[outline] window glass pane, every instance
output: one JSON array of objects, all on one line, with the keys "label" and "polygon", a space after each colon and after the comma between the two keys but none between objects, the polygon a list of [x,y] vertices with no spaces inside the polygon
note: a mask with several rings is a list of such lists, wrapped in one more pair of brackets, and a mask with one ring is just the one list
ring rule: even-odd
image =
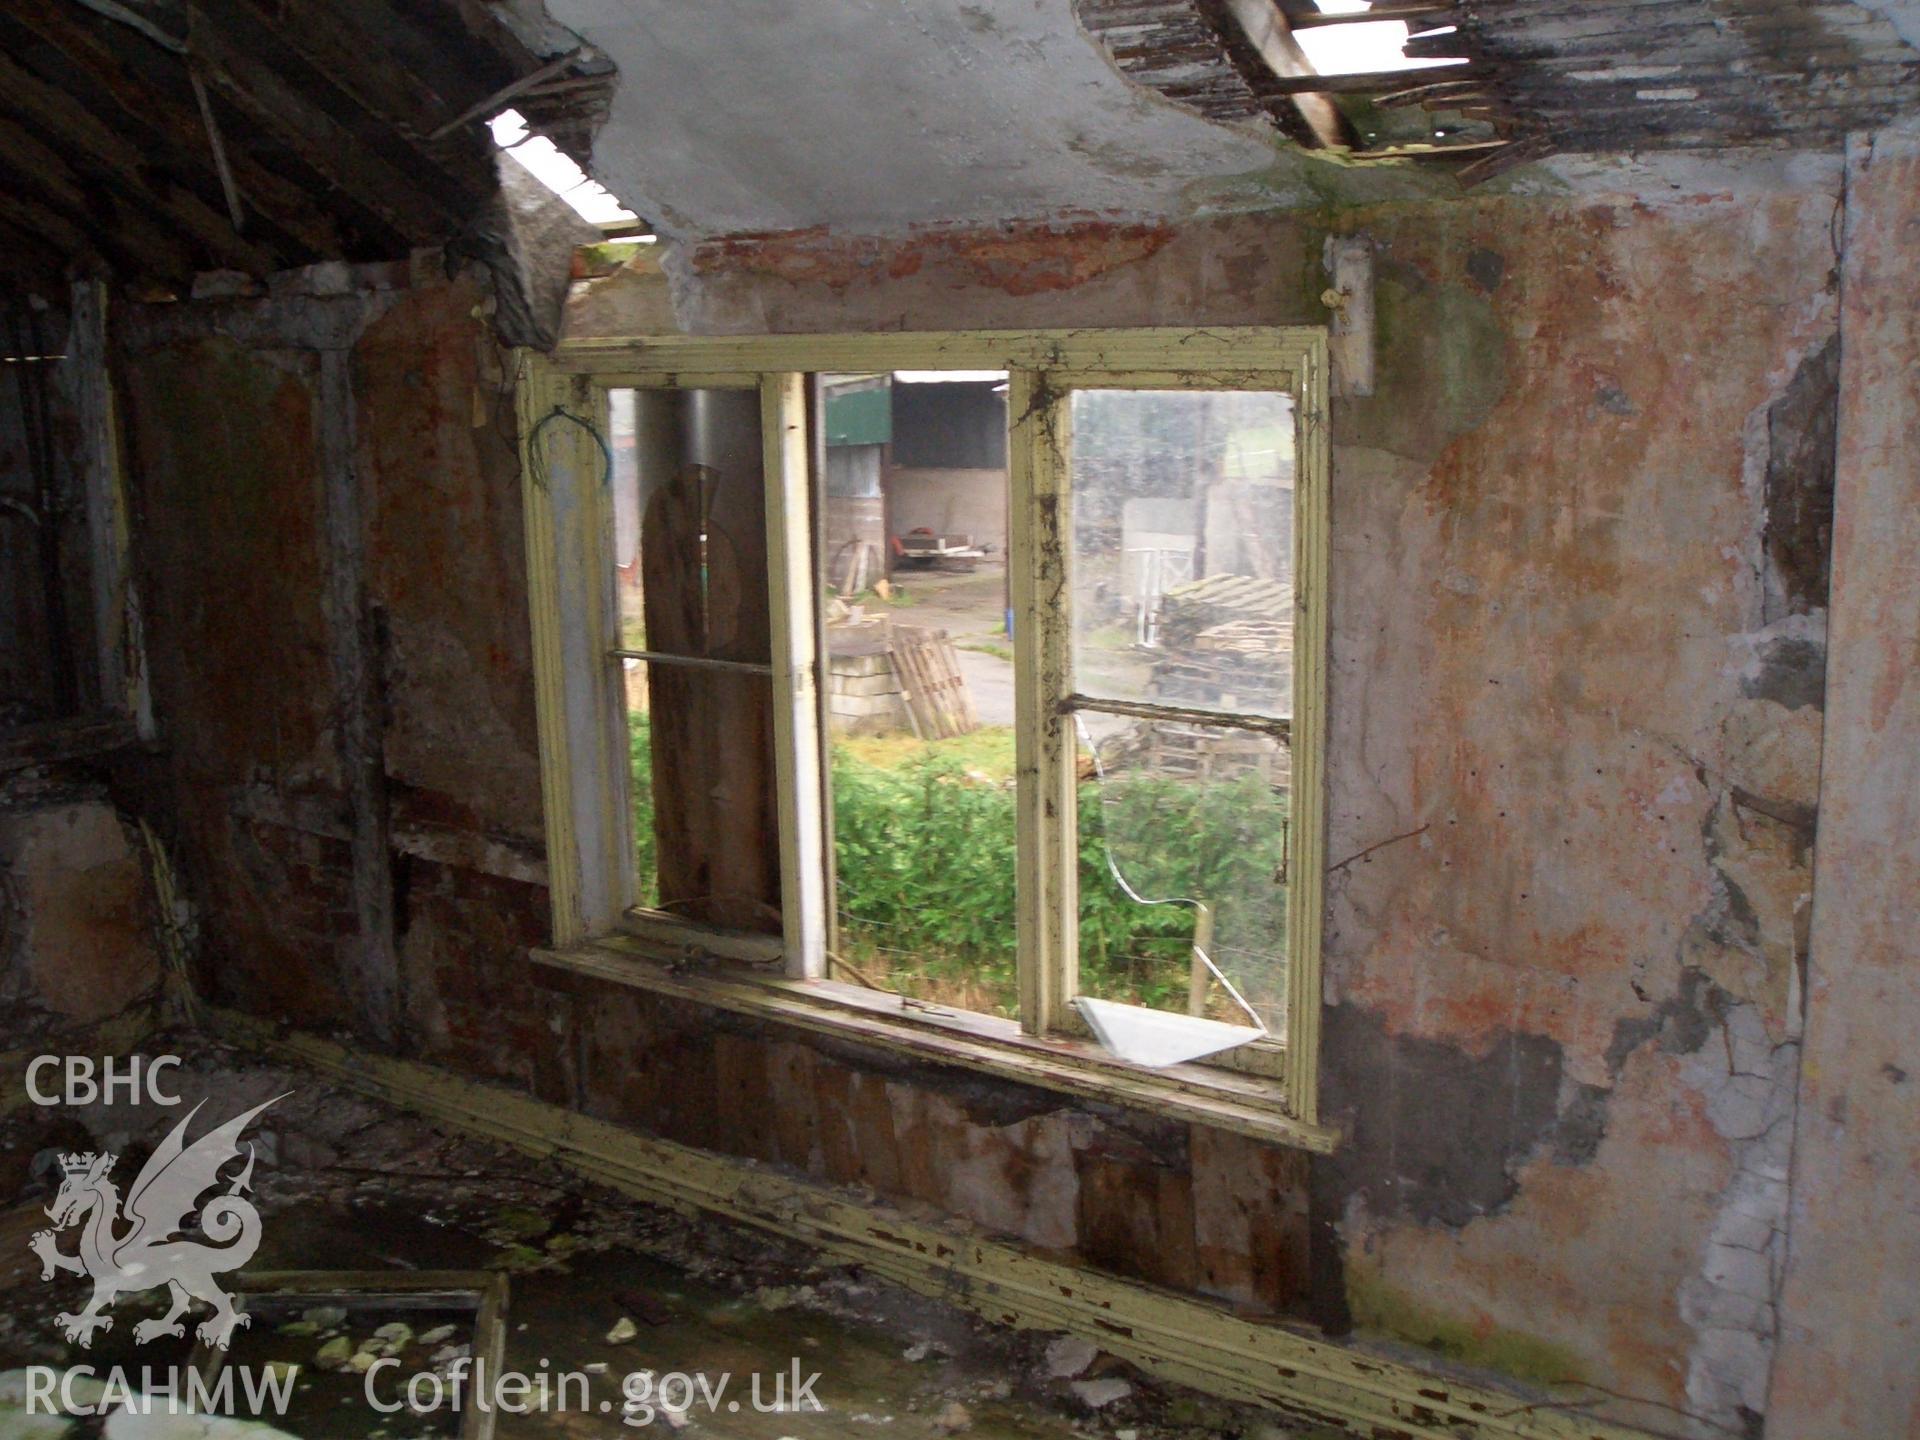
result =
[{"label": "window glass pane", "polygon": [[631,782],[638,902],[714,926],[774,932],[780,929],[779,859],[770,677],[764,672],[771,658],[760,403],[756,390],[617,390],[610,396],[613,552],[620,649],[654,651],[656,660],[615,657],[623,676],[632,758]]},{"label": "window glass pane", "polygon": [[1285,1033],[1286,889],[1283,870],[1288,846],[1288,754],[1283,744],[1264,734],[1231,728],[1086,715],[1082,724],[1079,775],[1080,993],[1246,1025],[1249,1015],[1193,952],[1198,944],[1277,1038]]},{"label": "window glass pane", "polygon": [[1284,717],[1291,715],[1293,602],[1294,421],[1291,397],[1281,392],[1217,391],[1078,390],[1070,399],[1075,687],[1087,696]]},{"label": "window glass pane", "polygon": [[1294,418],[1290,395],[1255,391],[1080,390],[1070,398],[1074,690],[1089,697],[1222,713],[1221,725],[1080,711],[1080,992],[1244,1025],[1248,1014],[1195,951],[1203,952],[1276,1035],[1284,1030],[1289,756],[1283,739],[1234,726],[1225,716],[1292,717]]},{"label": "window glass pane", "polygon": [[958,1009],[1017,1016],[1014,886],[1016,872],[1012,663],[1006,624],[1007,483],[1005,375],[979,372],[912,372],[890,375],[820,376],[820,576],[825,610],[822,642],[835,897],[834,979],[874,985]]}]

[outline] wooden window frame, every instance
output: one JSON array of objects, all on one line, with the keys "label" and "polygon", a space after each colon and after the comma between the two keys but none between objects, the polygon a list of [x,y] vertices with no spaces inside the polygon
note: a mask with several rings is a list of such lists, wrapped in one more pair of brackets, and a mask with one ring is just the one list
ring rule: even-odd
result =
[{"label": "wooden window frame", "polygon": [[[637,338],[571,341],[550,357],[524,351],[517,364],[529,585],[554,944],[535,953],[537,962],[930,1059],[1324,1151],[1337,1141],[1316,1111],[1323,899],[1328,463],[1326,331],[1317,328],[1214,328]],[[1077,971],[1077,876],[1067,460],[1060,427],[1068,394],[1089,388],[1275,390],[1292,396],[1296,422],[1295,645],[1286,1040],[1253,1047],[1238,1069],[1193,1064],[1154,1071],[1112,1059],[1083,1037],[1069,1008]],[[1005,370],[1009,375],[1010,564],[1015,626],[1020,1021],[951,1010],[827,979],[828,896],[807,396],[810,375],[942,369]],[[609,389],[756,388],[761,396],[783,906],[781,936],[741,936],[635,907],[625,729],[611,565],[611,462],[600,434],[555,416],[590,419],[601,432]]]}]

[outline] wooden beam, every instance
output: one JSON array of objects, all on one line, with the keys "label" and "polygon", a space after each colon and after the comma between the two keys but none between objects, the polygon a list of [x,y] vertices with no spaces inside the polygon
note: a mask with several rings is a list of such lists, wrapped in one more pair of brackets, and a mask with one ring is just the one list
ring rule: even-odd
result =
[{"label": "wooden beam", "polygon": [[233,227],[237,233],[245,230],[245,211],[229,162],[224,140],[204,82],[197,70],[190,69],[189,77]]},{"label": "wooden beam", "polygon": [[1358,160],[1402,159],[1444,159],[1459,155],[1484,155],[1491,151],[1497,151],[1513,142],[1503,139],[1483,140],[1451,143],[1409,144],[1386,146],[1371,150],[1354,151],[1351,158]]},{"label": "wooden beam", "polygon": [[1287,14],[1289,27],[1295,31],[1341,25],[1394,21],[1431,20],[1438,16],[1455,14],[1454,6],[1448,4],[1377,4],[1368,10],[1356,12],[1327,12],[1315,10]]},{"label": "wooden beam", "polygon": [[83,254],[70,254],[43,236],[0,215],[0,280],[9,280],[28,289],[44,286],[55,289],[65,281],[68,269],[75,266],[85,269],[90,262],[98,269],[100,257]]},{"label": "wooden beam", "polygon": [[1350,127],[1325,89],[1305,82],[1318,77],[1308,57],[1293,35],[1288,21],[1273,0],[1226,0],[1226,8],[1245,38],[1278,81],[1294,88],[1277,91],[1264,90],[1263,83],[1253,87],[1264,94],[1287,94],[1306,125],[1323,148],[1347,148],[1355,140]]},{"label": "wooden beam", "polygon": [[[258,127],[287,146],[322,177],[365,206],[413,243],[435,243],[465,223],[481,191],[452,181],[440,160],[416,151],[409,161],[389,158],[388,152],[405,141],[361,109],[364,124],[346,124],[302,82],[326,84],[324,77],[298,73],[311,68],[286,54],[286,46],[229,0],[202,0],[191,44],[209,85]],[[358,110],[349,97],[343,109]]]},{"label": "wooden beam", "polygon": [[54,209],[24,194],[9,172],[0,163],[0,225],[35,237],[41,248],[50,248],[88,263],[119,258],[107,254],[86,229]]},{"label": "wooden beam", "polygon": [[[101,31],[65,5],[51,4],[22,7],[11,18],[34,36],[58,51],[78,82],[86,87],[93,115],[117,133],[143,133],[151,139],[146,161],[203,173],[211,169],[211,157],[204,147],[189,148],[190,138],[200,134],[198,111],[185,87],[185,64],[171,57],[155,56],[159,63],[180,69],[180,84],[158,83],[154,68],[141,69]],[[277,168],[258,162],[244,146],[228,145],[227,158],[237,187],[249,203],[253,243],[272,248],[280,264],[341,253],[342,234],[333,217],[318,206],[314,192]],[[364,223],[391,234],[396,252],[407,242],[368,214]]]},{"label": "wooden beam", "polygon": [[781,904],[787,973],[797,979],[825,978],[829,899],[825,886],[826,866],[818,692],[823,669],[814,623],[819,580],[814,572],[805,372],[766,375],[761,385],[764,493],[773,669],[773,707],[780,830],[789,840],[781,846]]},{"label": "wooden beam", "polygon": [[[261,274],[273,267],[270,256],[232,230],[229,219],[190,192],[175,186],[162,191],[149,181],[149,159],[139,146],[106,124],[79,98],[25,70],[6,55],[0,55],[0,107],[24,122],[51,149],[56,148],[68,163],[108,186],[143,217],[162,216],[169,225],[202,246],[212,261]],[[188,262],[187,272],[200,267]]]},{"label": "wooden beam", "polygon": [[[1346,1433],[1426,1440],[1648,1440],[1644,1433],[1590,1414],[1593,1392],[1575,1383],[1545,1394],[1476,1385],[1449,1368],[1424,1368],[1296,1323],[1237,1315],[1223,1305],[1143,1284],[910,1214],[850,1191],[781,1173],[778,1169],[649,1136],[433,1066],[355,1051],[227,1009],[210,1015],[214,1034],[326,1076],[347,1088],[561,1166],[642,1201],[692,1217],[717,1216],[800,1243],[907,1289],[949,1301],[999,1326],[1069,1331],[1163,1379],[1296,1417],[1335,1422]],[[0,1101],[18,1109],[24,1098],[0,1091]]]},{"label": "wooden beam", "polygon": [[1555,141],[1548,135],[1534,135],[1521,138],[1509,145],[1463,167],[1457,173],[1457,177],[1464,186],[1471,187],[1480,184],[1524,163],[1545,158],[1554,153],[1557,147]]},{"label": "wooden beam", "polygon": [[[401,6],[356,0],[247,0],[244,10],[252,21],[269,23],[276,40],[372,116],[419,149],[429,149],[423,138],[448,112],[500,83],[492,67],[474,71],[468,46],[450,42],[446,34],[420,32]],[[462,154],[462,147],[446,147],[447,156]]]},{"label": "wooden beam", "polygon": [[152,223],[150,215],[124,200],[118,202],[73,173],[59,155],[0,114],[0,181],[4,181],[4,213],[15,225],[37,229],[44,239],[78,255],[101,255],[129,273],[162,274],[176,278],[188,277],[197,267],[191,250],[173,233]]},{"label": "wooden beam", "polygon": [[556,80],[580,60],[591,55],[583,46],[576,48],[506,85],[473,104],[434,130],[428,138],[437,141],[476,119],[499,113],[514,98],[550,80]]},{"label": "wooden beam", "polygon": [[1338,94],[1372,95],[1407,90],[1410,77],[1426,74],[1464,77],[1466,61],[1461,61],[1458,67],[1425,67],[1421,69],[1324,75],[1318,74],[1284,76],[1278,75],[1257,87],[1261,94],[1300,97],[1316,94],[1327,96]]},{"label": "wooden beam", "polygon": [[1375,97],[1373,103],[1380,108],[1402,108],[1420,105],[1485,98],[1488,92],[1483,80],[1478,76],[1459,80],[1419,85]]}]

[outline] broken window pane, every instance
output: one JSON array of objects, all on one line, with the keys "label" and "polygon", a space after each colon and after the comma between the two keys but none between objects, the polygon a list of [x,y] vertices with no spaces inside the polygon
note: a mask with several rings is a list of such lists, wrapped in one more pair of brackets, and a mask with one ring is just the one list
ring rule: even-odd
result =
[{"label": "broken window pane", "polygon": [[614,569],[620,649],[620,665],[628,722],[638,903],[714,926],[779,932],[779,856],[772,725],[771,656],[760,402],[757,390],[615,390],[609,399]]},{"label": "broken window pane", "polygon": [[1276,1036],[1284,1030],[1289,757],[1284,739],[1268,730],[1234,725],[1230,714],[1285,721],[1292,716],[1294,418],[1291,397],[1280,391],[1076,390],[1070,399],[1074,690],[1092,699],[1222,713],[1221,724],[1080,710],[1080,994],[1245,1025],[1249,1017],[1237,993]]},{"label": "broken window pane", "polygon": [[1194,951],[1203,951],[1276,1038],[1284,1033],[1286,980],[1286,863],[1289,840],[1288,751],[1273,736],[1229,727],[1126,719],[1089,713],[1082,715],[1079,806],[1080,892],[1080,993],[1244,1025],[1249,1015]]},{"label": "broken window pane", "polygon": [[957,1009],[1016,1016],[1015,823],[1012,654],[1007,629],[1007,506],[1005,375],[997,372],[932,372],[820,377],[820,581],[826,605],[821,648],[829,756],[835,920],[833,979],[877,986]]}]

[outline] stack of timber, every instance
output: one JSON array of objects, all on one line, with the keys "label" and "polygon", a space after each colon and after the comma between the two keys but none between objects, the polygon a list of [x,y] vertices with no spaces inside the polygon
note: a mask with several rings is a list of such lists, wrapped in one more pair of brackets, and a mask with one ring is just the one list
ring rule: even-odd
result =
[{"label": "stack of timber", "polygon": [[1293,636],[1293,596],[1291,587],[1278,581],[1242,576],[1212,576],[1172,589],[1163,597],[1158,630],[1160,654],[1152,670],[1155,693],[1167,703],[1191,703],[1267,713],[1286,713],[1291,688]]},{"label": "stack of timber", "polygon": [[1275,791],[1286,791],[1290,784],[1290,752],[1285,742],[1267,735],[1171,721],[1142,721],[1101,744],[1101,765],[1118,778],[1133,770],[1203,781],[1255,775]]},{"label": "stack of timber", "polygon": [[979,728],[979,720],[953,645],[944,629],[926,630],[894,626],[891,653],[894,671],[899,681],[914,734],[920,739],[945,739],[967,734]]}]

